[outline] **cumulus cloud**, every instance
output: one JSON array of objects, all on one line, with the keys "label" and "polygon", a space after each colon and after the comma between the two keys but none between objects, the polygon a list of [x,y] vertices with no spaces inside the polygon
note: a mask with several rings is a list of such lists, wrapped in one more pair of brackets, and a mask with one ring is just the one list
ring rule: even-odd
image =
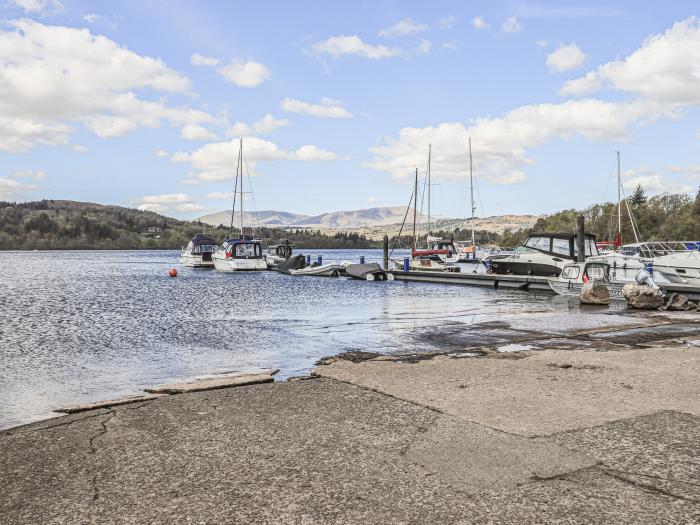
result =
[{"label": "cumulus cloud", "polygon": [[181,132],[180,134],[183,139],[197,141],[215,140],[217,138],[216,134],[212,132],[203,126],[194,124],[187,124],[181,128]]},{"label": "cumulus cloud", "polygon": [[410,18],[406,18],[387,28],[381,30],[378,34],[381,37],[388,39],[394,38],[402,36],[413,35],[425,32],[428,28],[428,24],[420,24],[415,22]]},{"label": "cumulus cloud", "polygon": [[398,179],[410,177],[416,167],[424,164],[428,143],[433,145],[433,169],[436,179],[459,180],[464,176],[467,139],[472,136],[475,164],[481,175],[495,183],[512,184],[526,179],[521,167],[532,165],[534,161],[528,157],[527,150],[544,144],[556,138],[568,139],[578,135],[593,140],[625,140],[631,126],[645,124],[665,115],[666,107],[641,102],[615,103],[592,99],[568,101],[560,104],[538,104],[519,107],[498,118],[482,118],[474,120],[469,126],[459,123],[446,123],[423,128],[403,128],[396,138],[385,137],[379,145],[369,149],[375,157],[366,166],[388,172]]},{"label": "cumulus cloud", "polygon": [[623,59],[606,63],[582,77],[566,82],[560,92],[563,95],[586,95],[606,87],[619,91],[631,93],[652,100],[681,105],[700,105],[700,26],[700,22],[695,16],[676,23],[664,33],[648,38],[641,47]]},{"label": "cumulus cloud", "polygon": [[582,66],[586,58],[585,53],[574,43],[558,46],[554,51],[547,56],[546,63],[551,72],[564,72],[574,70]]},{"label": "cumulus cloud", "polygon": [[635,189],[639,185],[643,186],[648,193],[689,193],[695,189],[691,186],[674,181],[657,174],[655,175],[647,175],[634,177],[624,182],[623,186],[626,190],[631,191]]},{"label": "cumulus cloud", "polygon": [[453,27],[456,20],[454,16],[452,15],[448,15],[438,20],[438,26],[440,29],[447,30],[452,28]]},{"label": "cumulus cloud", "polygon": [[59,12],[63,10],[63,4],[58,0],[7,0],[6,3],[11,6],[22,9],[25,13],[32,14],[43,14]]},{"label": "cumulus cloud", "polygon": [[43,170],[35,170],[37,171],[29,170],[20,170],[13,173],[10,177],[14,179],[19,179],[42,180],[47,176]]},{"label": "cumulus cloud", "polygon": [[259,85],[269,77],[269,71],[264,65],[258,62],[250,60],[247,61],[237,60],[229,64],[218,68],[217,72],[228,81],[240,87],[254,87]]},{"label": "cumulus cloud", "polygon": [[198,53],[192,53],[190,60],[191,64],[197,66],[206,66],[213,67],[219,65],[219,60],[215,58],[202,55]]},{"label": "cumulus cloud", "polygon": [[162,149],[160,149],[155,151],[155,156],[160,158],[164,158],[168,156],[168,152]]},{"label": "cumulus cloud", "polygon": [[432,47],[432,43],[428,40],[426,39],[422,39],[420,43],[417,47],[416,50],[418,53],[425,54],[429,53]]},{"label": "cumulus cloud", "polygon": [[336,58],[345,55],[353,55],[375,60],[393,57],[400,53],[400,49],[396,48],[392,48],[382,45],[374,45],[364,42],[358,35],[337,35],[316,43],[311,46],[310,53],[316,55],[327,54]]},{"label": "cumulus cloud", "polygon": [[276,119],[272,114],[267,114],[257,121],[251,124],[248,124],[244,122],[236,122],[226,135],[231,136],[251,136],[268,134],[281,127],[287,126],[290,122],[286,119]]},{"label": "cumulus cloud", "polygon": [[471,19],[471,25],[475,28],[479,30],[487,30],[491,27],[490,26],[482,16],[477,16]]},{"label": "cumulus cloud", "polygon": [[89,148],[83,145],[78,144],[74,144],[73,146],[73,150],[78,153],[85,153],[90,150],[89,149]]},{"label": "cumulus cloud", "polygon": [[345,108],[342,101],[329,98],[323,98],[319,104],[310,103],[290,98],[286,98],[280,103],[280,107],[285,111],[296,113],[305,114],[317,117],[332,118],[352,118],[353,115]]},{"label": "cumulus cloud", "polygon": [[180,193],[170,194],[148,195],[135,199],[134,202],[138,209],[157,212],[165,212],[169,211],[184,212],[202,211],[207,208],[194,202],[193,197],[187,194]]},{"label": "cumulus cloud", "polygon": [[674,165],[670,165],[665,167],[665,171],[676,174],[684,175],[691,179],[695,179],[700,178],[700,164],[694,164],[696,165],[680,166]]},{"label": "cumulus cloud", "polygon": [[77,124],[82,124],[101,137],[115,137],[140,127],[158,127],[164,119],[176,126],[214,122],[215,118],[204,112],[185,107],[168,107],[163,98],[153,101],[140,98],[140,91],[171,93],[189,93],[190,84],[187,78],[168,67],[159,59],[137,54],[104,37],[91,34],[89,30],[47,25],[29,20],[9,21],[8,30],[0,31],[0,150],[25,153],[38,143],[54,145],[67,143]]},{"label": "cumulus cloud", "polygon": [[[209,143],[192,152],[178,152],[171,157],[172,161],[178,163],[187,163],[195,172],[189,180],[210,181],[220,181],[232,179],[235,175],[239,146],[239,141],[235,139],[227,142]],[[253,175],[258,161],[289,160],[310,161],[333,160],[338,157],[335,153],[321,149],[313,145],[305,145],[294,151],[289,151],[282,149],[273,142],[252,136],[244,141],[244,156],[248,168]]]},{"label": "cumulus cloud", "polygon": [[6,177],[0,177],[0,200],[8,200],[31,192],[40,188],[35,184],[22,182],[22,180],[36,181],[44,179],[46,176],[45,172],[41,170],[19,170]]},{"label": "cumulus cloud", "polygon": [[82,17],[82,18],[86,23],[92,24],[99,20],[101,16],[97,14],[87,14]]},{"label": "cumulus cloud", "polygon": [[502,24],[501,29],[502,33],[517,33],[522,30],[522,26],[518,20],[516,16],[511,16],[506,18]]}]

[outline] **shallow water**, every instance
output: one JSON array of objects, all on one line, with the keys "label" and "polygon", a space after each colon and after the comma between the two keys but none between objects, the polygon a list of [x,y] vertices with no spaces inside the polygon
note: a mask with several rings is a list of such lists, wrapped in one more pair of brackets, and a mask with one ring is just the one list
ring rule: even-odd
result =
[{"label": "shallow water", "polygon": [[[353,349],[389,353],[433,349],[425,334],[451,324],[467,325],[488,320],[507,320],[526,326],[538,315],[556,316],[559,324],[574,320],[579,307],[561,298],[527,292],[401,282],[363,282],[340,278],[294,277],[272,272],[233,274],[183,268],[178,265],[179,252],[125,251],[117,252],[0,252],[0,429],[47,417],[53,407],[135,393],[144,387],[203,374],[263,368],[281,368],[278,378],[307,373],[318,358]],[[324,250],[324,260],[358,260],[361,254],[378,261],[382,254],[377,250],[338,251]],[[177,266],[180,277],[168,278],[167,271]],[[315,259],[319,251],[306,251]]]}]

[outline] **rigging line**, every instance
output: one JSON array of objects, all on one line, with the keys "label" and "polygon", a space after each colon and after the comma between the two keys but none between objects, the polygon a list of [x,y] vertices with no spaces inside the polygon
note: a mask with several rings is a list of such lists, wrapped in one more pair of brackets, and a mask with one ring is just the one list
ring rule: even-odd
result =
[{"label": "rigging line", "polygon": [[405,225],[406,220],[411,206],[411,204],[414,200],[415,189],[411,191],[411,196],[409,201],[401,227],[389,254],[390,259],[401,237],[401,234]]},{"label": "rigging line", "polygon": [[243,160],[245,164],[246,173],[247,173],[249,182],[251,199],[256,220],[258,224],[258,228],[260,232],[266,251],[268,248],[267,240],[262,230],[262,226],[260,224],[260,219],[258,213],[253,191],[252,184],[252,179],[250,175],[247,161],[247,157],[243,153]]},{"label": "rigging line", "polygon": [[238,182],[239,172],[238,160],[237,158],[236,169],[235,182],[233,196],[233,200],[231,218],[229,234],[229,238],[231,238],[233,234],[233,229],[235,210],[236,200],[237,194]]},{"label": "rigging line", "polygon": [[[485,218],[486,214],[481,196],[479,187],[476,183],[476,177],[473,177],[473,181],[472,183],[477,192],[480,207],[481,207],[482,216]],[[487,231],[487,239],[489,244],[492,244],[492,240],[491,237],[490,232]]]}]

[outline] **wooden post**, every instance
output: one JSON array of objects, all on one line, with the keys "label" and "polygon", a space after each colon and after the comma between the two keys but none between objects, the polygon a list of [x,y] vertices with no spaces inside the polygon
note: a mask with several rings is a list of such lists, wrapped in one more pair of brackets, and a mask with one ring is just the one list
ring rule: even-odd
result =
[{"label": "wooden post", "polygon": [[389,247],[389,242],[388,235],[384,235],[383,240],[383,257],[384,269],[387,270],[389,269],[389,250],[388,245]]},{"label": "wooden post", "polygon": [[585,219],[583,215],[579,215],[577,218],[576,241],[577,251],[577,262],[585,262],[586,257],[585,252]]}]

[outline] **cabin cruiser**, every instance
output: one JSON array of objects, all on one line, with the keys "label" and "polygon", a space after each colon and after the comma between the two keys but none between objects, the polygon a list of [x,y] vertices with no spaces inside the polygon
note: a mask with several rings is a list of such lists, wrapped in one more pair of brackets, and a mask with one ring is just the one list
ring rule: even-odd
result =
[{"label": "cabin cruiser", "polygon": [[455,264],[445,262],[440,255],[434,254],[421,254],[417,252],[418,254],[414,253],[414,255],[411,259],[409,265],[409,270],[430,271],[435,271],[460,272],[460,267]]},{"label": "cabin cruiser", "polygon": [[237,239],[226,239],[216,252],[211,256],[216,270],[226,272],[267,270],[267,266],[262,252],[261,241],[250,237],[242,236]]},{"label": "cabin cruiser", "polygon": [[186,247],[181,248],[180,263],[184,266],[198,268],[213,268],[214,264],[212,258],[212,254],[218,249],[218,244],[212,236],[202,233],[197,233],[191,240]]},{"label": "cabin cruiser", "polygon": [[283,244],[278,244],[269,246],[266,253],[264,255],[268,268],[272,269],[277,267],[278,265],[287,260],[292,256],[294,246],[286,242]]},{"label": "cabin cruiser", "polygon": [[[566,264],[576,260],[578,251],[576,244],[576,234],[564,233],[532,233],[524,244],[514,250],[512,254],[500,254],[487,256],[481,261],[490,273],[543,276],[558,276]],[[584,234],[585,257],[598,255],[594,235]]]},{"label": "cabin cruiser", "polygon": [[445,263],[457,263],[459,260],[459,255],[458,250],[452,240],[439,238],[440,237],[427,236],[427,240],[428,250],[431,251]]},{"label": "cabin cruiser", "polygon": [[608,290],[611,299],[618,299],[623,300],[622,288],[625,283],[611,281],[610,276],[610,267],[607,263],[587,260],[586,262],[571,263],[564,266],[558,277],[548,279],[548,282],[552,290],[560,295],[575,296],[579,295],[585,283],[594,280],[602,282]]}]

